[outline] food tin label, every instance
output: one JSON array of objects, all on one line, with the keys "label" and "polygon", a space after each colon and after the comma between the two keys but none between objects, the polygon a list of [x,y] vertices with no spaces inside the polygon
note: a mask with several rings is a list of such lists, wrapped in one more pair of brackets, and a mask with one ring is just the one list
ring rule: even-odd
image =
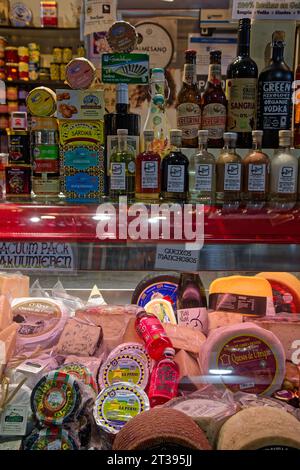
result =
[{"label": "food tin label", "polygon": [[37,87],[30,92],[27,98],[27,104],[28,110],[32,115],[41,117],[45,116],[51,116],[55,113],[56,109],[56,95],[51,89],[44,87]]},{"label": "food tin label", "polygon": [[31,121],[31,131],[46,130],[57,130],[58,126],[56,118],[48,117],[40,117],[32,116]]},{"label": "food tin label", "polygon": [[33,163],[33,170],[35,174],[47,173],[58,174],[59,172],[59,160],[45,160],[35,159]]},{"label": "food tin label", "polygon": [[142,412],[150,409],[149,399],[144,391],[138,386],[120,382],[105,389],[98,395],[94,408],[94,417],[96,422],[100,427],[109,432],[115,434],[131,419]]},{"label": "food tin label", "polygon": [[96,144],[101,144],[103,141],[103,123],[100,121],[64,121],[59,121],[59,126],[60,144],[63,146],[70,144],[80,146],[84,145],[85,146]]},{"label": "food tin label", "polygon": [[66,68],[66,78],[67,82],[71,88],[76,89],[86,89],[90,87],[94,80],[96,75],[96,70],[94,66],[88,59],[82,58],[78,58],[69,62]]},{"label": "food tin label", "polygon": [[30,164],[30,152],[29,137],[28,133],[21,133],[10,131],[9,136],[9,155],[8,162],[11,164]]},{"label": "food tin label", "polygon": [[31,167],[5,167],[6,183],[6,194],[11,196],[26,195],[30,195],[31,191]]},{"label": "food tin label", "polygon": [[77,147],[67,150],[64,154],[63,164],[65,167],[69,167],[73,168],[77,170],[85,171],[91,168],[95,168],[95,167],[99,166],[99,156],[100,158],[99,149],[95,146],[96,147],[89,146],[91,147],[87,147],[81,146],[83,147]]},{"label": "food tin label", "polygon": [[99,181],[99,177],[95,175],[90,175],[87,173],[78,173],[73,176],[66,176],[65,180],[65,184],[67,192],[73,193],[78,195],[87,197],[90,193],[94,193],[99,196],[99,188],[100,186]]},{"label": "food tin label", "polygon": [[58,119],[85,120],[103,120],[104,118],[105,107],[104,92],[103,90],[73,90],[60,89],[56,90],[58,105],[58,111],[57,115]]},{"label": "food tin label", "polygon": [[48,195],[57,196],[60,192],[60,180],[58,176],[52,177],[54,176],[48,176],[47,173],[43,173],[41,177],[35,176],[33,177],[32,186],[33,192],[37,195]]},{"label": "food tin label", "polygon": [[218,352],[216,360],[216,370],[230,371],[234,380],[228,376],[222,375],[222,379],[226,387],[233,392],[243,391],[249,393],[262,394],[267,393],[269,389],[276,379],[278,368],[278,363],[275,354],[269,345],[260,338],[253,335],[238,335],[225,342]]},{"label": "food tin label", "polygon": [[133,352],[127,352],[129,353],[113,357],[106,362],[102,368],[100,374],[100,380],[102,388],[115,384],[117,382],[128,382],[139,386],[144,389],[147,385],[149,376],[147,363],[143,362],[140,355],[136,354]]},{"label": "food tin label", "polygon": [[59,157],[59,146],[57,145],[47,145],[43,144],[45,145],[37,145],[33,147],[33,157],[38,160],[47,159],[45,160],[54,159],[58,159]]},{"label": "food tin label", "polygon": [[28,338],[37,337],[49,332],[55,328],[61,319],[62,315],[60,308],[55,304],[48,301],[32,300],[18,303],[12,308],[13,320],[20,325],[18,332],[19,336]]}]

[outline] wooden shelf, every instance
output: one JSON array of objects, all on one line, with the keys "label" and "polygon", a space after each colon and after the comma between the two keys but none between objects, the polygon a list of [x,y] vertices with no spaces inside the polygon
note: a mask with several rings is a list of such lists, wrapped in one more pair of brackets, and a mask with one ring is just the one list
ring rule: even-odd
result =
[{"label": "wooden shelf", "polygon": [[68,88],[70,87],[64,83],[66,82],[62,81],[43,81],[39,80],[35,81],[13,80],[3,80],[7,86],[13,86],[13,85],[17,86],[21,86],[29,88],[34,88],[39,86],[43,86],[51,88],[59,88],[64,87]]},{"label": "wooden shelf", "polygon": [[23,27],[15,27],[7,25],[0,25],[0,30],[9,30],[15,32],[17,31],[24,34],[24,30],[29,31],[56,31],[64,31],[68,32],[73,31],[79,31],[79,28],[75,28],[49,27],[37,27],[33,26]]}]

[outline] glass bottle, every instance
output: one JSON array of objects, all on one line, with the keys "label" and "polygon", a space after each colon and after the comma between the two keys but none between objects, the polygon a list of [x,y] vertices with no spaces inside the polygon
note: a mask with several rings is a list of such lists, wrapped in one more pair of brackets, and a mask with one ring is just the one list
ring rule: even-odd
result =
[{"label": "glass bottle", "polygon": [[159,154],[153,151],[154,130],[144,130],[144,152],[138,155],[136,161],[136,199],[159,199],[160,193],[161,158]]},{"label": "glass bottle", "polygon": [[250,58],[250,42],[251,22],[249,18],[244,18],[239,21],[237,56],[227,69],[226,92],[228,103],[227,132],[228,131],[237,133],[237,146],[241,148],[251,148],[252,142],[252,137],[251,133],[256,125],[257,80],[258,74],[258,69],[256,63]]},{"label": "glass bottle", "polygon": [[291,153],[292,132],[289,130],[281,130],[279,133],[279,149],[274,151],[274,156],[271,160],[271,176],[270,191],[271,193],[270,198],[272,202],[295,202],[297,198],[298,162],[298,158]]},{"label": "glass bottle", "polygon": [[207,335],[208,330],[208,324],[207,301],[204,287],[198,273],[181,273],[178,289],[177,300],[177,319],[179,325],[184,325],[190,328],[200,331]]},{"label": "glass bottle", "polygon": [[176,107],[177,111],[177,125],[178,129],[182,130],[183,135],[182,138],[182,146],[185,148],[197,148],[198,143],[197,134],[201,124],[201,93],[197,83],[196,66],[196,51],[192,50],[187,50],[185,53],[185,60],[183,80],[183,84],[178,94]]},{"label": "glass bottle", "polygon": [[192,201],[197,201],[205,203],[213,202],[215,196],[216,182],[216,161],[214,155],[207,151],[207,146],[209,131],[207,130],[199,130],[198,135],[199,149],[197,153],[191,157],[189,168],[189,181],[190,197]]},{"label": "glass bottle", "polygon": [[296,69],[295,76],[295,82],[294,101],[294,148],[300,148],[300,63],[299,63]]},{"label": "glass bottle", "polygon": [[153,98],[151,103],[147,121],[145,125],[144,130],[150,130],[154,132],[154,136],[152,146],[154,152],[158,153],[162,156],[164,156],[170,147],[169,142],[169,127],[166,114],[165,105],[165,100],[164,96],[160,94],[156,94]]},{"label": "glass bottle", "polygon": [[143,340],[145,343],[145,347],[150,357],[155,360],[158,360],[162,358],[166,348],[172,348],[173,346],[164,329],[162,324],[158,318],[153,314],[149,314],[144,311],[137,314],[135,324],[135,328],[138,334]]},{"label": "glass bottle", "polygon": [[112,199],[116,199],[120,196],[127,196],[130,198],[134,197],[135,191],[135,156],[133,152],[128,149],[127,141],[128,133],[128,129],[117,129],[118,141],[118,149],[111,155],[110,162],[110,168],[109,175],[110,179],[109,184],[109,194]]},{"label": "glass bottle", "polygon": [[241,200],[242,178],[242,159],[236,152],[237,133],[226,132],[224,135],[224,146],[217,160],[216,167],[217,180],[216,187],[217,202],[237,202]]},{"label": "glass bottle", "polygon": [[226,130],[227,102],[225,94],[222,87],[221,62],[221,51],[210,51],[210,62],[208,79],[202,98],[202,123],[201,128],[204,130],[208,130],[208,147],[217,148],[222,148],[224,144],[223,135]]},{"label": "glass bottle", "polygon": [[151,374],[148,394],[151,407],[161,405],[174,398],[178,395],[178,389],[180,377],[179,365],[174,361],[175,351],[173,348],[166,348],[164,351],[163,357],[154,367]]},{"label": "glass bottle", "polygon": [[189,188],[189,172],[188,174],[189,160],[181,151],[182,137],[182,131],[177,129],[175,130],[171,130],[170,135],[170,141],[172,149],[168,155],[162,159],[162,163],[161,194],[163,199],[170,200],[181,201],[183,202],[187,200]]},{"label": "glass bottle", "polygon": [[252,131],[253,145],[252,151],[243,159],[244,173],[244,187],[243,191],[244,195],[244,199],[250,201],[250,202],[267,201],[269,191],[270,161],[268,155],[262,151],[262,147],[263,131],[259,130]]},{"label": "glass bottle", "polygon": [[263,139],[263,148],[278,148],[279,142],[279,130],[288,130],[291,128],[292,106],[292,95],[293,73],[284,61],[284,39],[285,33],[280,31],[275,31],[272,37],[272,58],[269,66],[264,69],[259,75],[258,88],[258,114],[257,127],[264,130]]}]

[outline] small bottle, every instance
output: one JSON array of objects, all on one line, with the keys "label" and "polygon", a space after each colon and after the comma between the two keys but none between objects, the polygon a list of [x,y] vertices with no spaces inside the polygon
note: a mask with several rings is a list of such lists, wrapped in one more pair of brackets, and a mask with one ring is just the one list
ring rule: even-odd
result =
[{"label": "small bottle", "polygon": [[202,124],[201,126],[203,130],[208,130],[209,133],[208,138],[208,147],[213,148],[222,148],[224,144],[223,135],[226,130],[227,106],[227,102],[225,94],[222,87],[221,62],[221,51],[210,51],[210,61],[208,78],[204,92],[202,96]]},{"label": "small bottle", "polygon": [[274,151],[274,156],[271,160],[271,177],[270,190],[271,194],[270,198],[272,202],[295,202],[297,198],[298,162],[298,158],[291,153],[292,132],[288,130],[281,130],[279,133],[279,149]]},{"label": "small bottle", "polygon": [[208,324],[207,301],[204,287],[200,278],[199,274],[195,273],[181,273],[178,289],[177,300],[177,319],[179,325],[184,325],[192,329],[198,330],[207,335],[208,329]]},{"label": "small bottle", "polygon": [[144,130],[144,152],[138,155],[136,161],[136,199],[159,199],[160,193],[161,159],[160,154],[153,152],[152,146],[153,148],[154,131],[152,130]]},{"label": "small bottle", "polygon": [[242,178],[242,159],[236,152],[237,133],[227,132],[224,135],[224,146],[217,160],[216,170],[217,176],[216,192],[218,202],[237,202],[241,200]]},{"label": "small bottle", "polygon": [[127,145],[128,129],[117,129],[118,141],[118,149],[111,155],[109,176],[110,176],[109,192],[112,199],[116,199],[120,196],[134,197],[135,191],[135,157],[134,153],[129,151]]},{"label": "small bottle", "polygon": [[192,156],[189,167],[190,198],[194,201],[204,202],[208,203],[213,202],[215,196],[216,180],[216,163],[214,155],[207,151],[207,147],[209,132],[208,130],[200,130],[198,133],[199,150],[196,154]]},{"label": "small bottle", "polygon": [[163,358],[155,365],[151,374],[148,394],[151,407],[161,405],[174,398],[178,395],[178,389],[180,376],[179,365],[174,361],[175,351],[173,348],[166,348],[163,354]]},{"label": "small bottle", "polygon": [[244,199],[252,202],[267,201],[269,189],[270,165],[269,157],[262,150],[263,131],[258,130],[252,131],[253,149],[245,158],[243,162],[244,170]]},{"label": "small bottle", "polygon": [[185,53],[185,60],[183,80],[183,84],[178,94],[176,107],[177,111],[177,128],[183,131],[182,146],[185,148],[197,148],[197,134],[201,124],[201,93],[198,86],[196,68],[196,60],[197,52],[193,50],[187,50]]},{"label": "small bottle", "polygon": [[143,311],[138,314],[136,318],[135,325],[136,330],[139,335],[143,340],[145,344],[146,349],[150,357],[155,360],[158,360],[162,358],[166,348],[172,348],[173,346],[165,331],[161,322],[155,315],[146,313],[147,312]]},{"label": "small bottle", "polygon": [[164,200],[186,201],[188,197],[189,183],[189,176],[188,172],[189,162],[188,158],[181,152],[182,138],[182,131],[177,129],[175,130],[171,130],[170,135],[170,140],[172,148],[171,152],[162,160],[162,191],[161,193]]}]

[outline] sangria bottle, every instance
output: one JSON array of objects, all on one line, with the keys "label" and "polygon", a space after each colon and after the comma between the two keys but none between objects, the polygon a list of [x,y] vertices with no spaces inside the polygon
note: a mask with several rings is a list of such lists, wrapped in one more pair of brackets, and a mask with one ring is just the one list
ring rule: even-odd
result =
[{"label": "sangria bottle", "polygon": [[151,374],[148,394],[151,407],[161,405],[174,398],[178,395],[178,389],[180,376],[179,365],[174,361],[175,351],[173,348],[166,348],[163,353],[163,358],[155,365]]},{"label": "sangria bottle", "polygon": [[146,349],[149,355],[153,359],[158,360],[162,358],[166,348],[172,348],[173,346],[165,331],[161,322],[155,315],[143,311],[138,314],[136,318],[135,325],[136,330],[139,335],[143,340],[145,344]]}]

